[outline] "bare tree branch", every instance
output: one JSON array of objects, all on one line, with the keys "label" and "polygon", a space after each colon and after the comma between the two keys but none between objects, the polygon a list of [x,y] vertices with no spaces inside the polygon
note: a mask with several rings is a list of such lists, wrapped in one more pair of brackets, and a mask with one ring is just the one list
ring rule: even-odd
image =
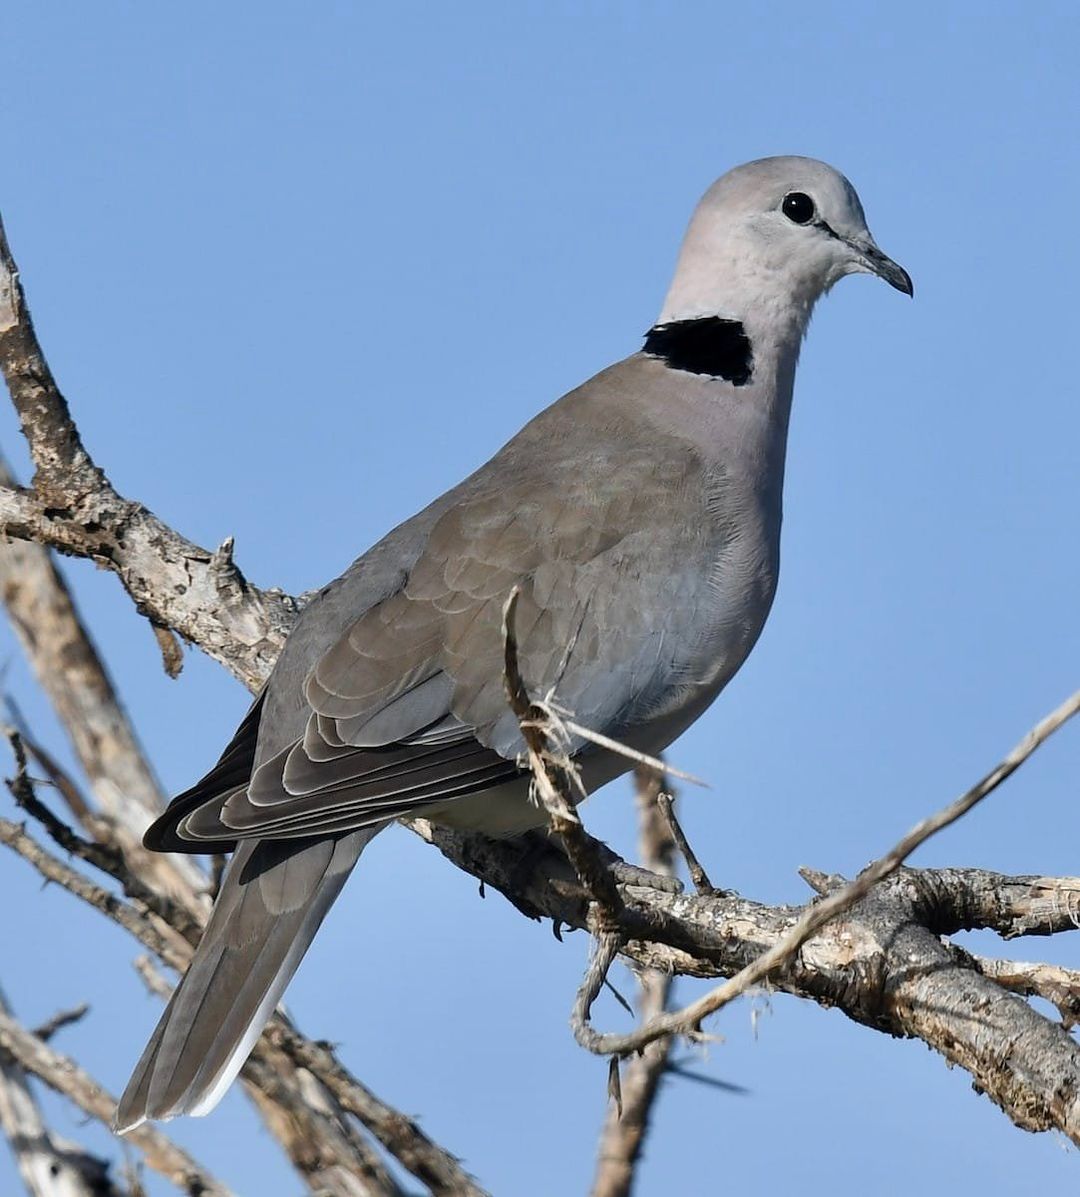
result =
[{"label": "bare tree branch", "polygon": [[38,343],[10,247],[0,222],[0,363],[36,468],[31,491],[13,486],[0,488],[0,528],[10,535],[91,559],[117,573],[140,612],[156,627],[173,629],[221,663],[253,691],[266,679],[297,613],[296,602],[278,590],[263,591],[250,585],[233,562],[231,539],[213,553],[199,547],[166,526],[142,505],[119,495],[88,453]]},{"label": "bare tree branch", "polygon": [[953,952],[962,963],[994,981],[1007,991],[1026,997],[1039,997],[1049,1002],[1057,1008],[1063,1029],[1068,1031],[1080,1024],[1080,971],[1050,964],[1019,962],[977,956],[953,945]]},{"label": "bare tree branch", "polygon": [[716,891],[688,841],[674,810],[674,796],[662,788],[657,797],[657,805],[668,825],[672,837],[680,853],[684,859],[692,882],[699,893],[708,894]]},{"label": "bare tree branch", "polygon": [[[30,1086],[26,1073],[12,1057],[0,1050],[0,1127],[8,1139],[29,1197],[125,1197],[124,1191],[110,1175],[108,1163],[49,1130]],[[0,990],[0,1017],[11,1017],[11,1013]]]},{"label": "bare tree branch", "polygon": [[82,1020],[89,1012],[90,1008],[87,1002],[83,1002],[74,1007],[57,1011],[43,1023],[33,1029],[32,1033],[38,1038],[47,1043],[61,1030]]},{"label": "bare tree branch", "polygon": [[[165,805],[165,797],[94,643],[87,632],[69,590],[46,548],[30,542],[0,543],[0,595],[28,661],[68,735],[99,809],[113,823],[112,833],[127,858],[146,882],[171,892],[178,871],[189,888],[200,889],[205,883],[192,859],[176,856],[169,858],[144,850],[140,834]],[[11,486],[14,478],[0,459],[0,485]],[[52,772],[55,766],[46,753],[42,763]]]},{"label": "bare tree branch", "polygon": [[602,1035],[594,1031],[588,1023],[589,1008],[600,990],[594,974],[578,996],[576,1026],[578,1042],[597,1054],[628,1054],[663,1036],[672,1034],[697,1035],[703,1019],[761,982],[790,962],[813,935],[832,919],[844,914],[898,868],[922,843],[959,819],[990,794],[1042,745],[1055,731],[1080,710],[1079,690],[1041,721],[997,766],[957,800],[919,823],[886,854],[866,868],[855,881],[808,907],[786,937],[745,967],[737,975],[682,1010],[659,1016],[646,1026],[627,1035]]},{"label": "bare tree branch", "polygon": [[[6,1013],[0,1011],[0,1049],[20,1066],[75,1103],[84,1113],[108,1126],[115,1110],[115,1099],[68,1057],[59,1054],[22,1027]],[[152,1125],[144,1124],[128,1134],[129,1140],[140,1149],[148,1166],[165,1176],[190,1197],[229,1197],[230,1191]]]},{"label": "bare tree branch", "polygon": [[[670,1057],[673,1040],[669,1037],[656,1041],[628,1060],[620,1078],[621,1106],[610,1101],[601,1135],[591,1197],[627,1197],[631,1192],[653,1109]],[[639,821],[639,853],[642,864],[653,872],[673,876],[676,844],[671,826],[660,806],[660,799],[664,791],[664,778],[651,768],[639,767],[635,772],[637,806]],[[647,968],[639,972],[641,1018],[646,1023],[665,1011],[672,982],[671,974]],[[613,1060],[613,1068],[619,1068],[618,1060]]]},{"label": "bare tree branch", "polygon": [[[1022,934],[1046,935],[1076,929],[1080,878],[1010,877],[979,869],[920,870],[900,868],[840,918],[826,924],[804,948],[768,978],[772,987],[840,1010],[857,1022],[895,1036],[919,1038],[946,1058],[971,1072],[978,1086],[1019,1126],[1031,1130],[1059,1129],[1080,1145],[1077,1096],[1080,1092],[1080,1052],[1071,1037],[1020,999],[957,963],[939,937],[963,930],[988,928],[1007,938]],[[804,908],[768,906],[736,895],[693,895],[629,888],[622,922],[623,956],[640,965],[698,977],[731,977],[782,942],[799,922]],[[519,908],[569,926],[589,928],[588,905],[560,853],[528,856],[513,844],[490,841],[415,821],[416,830],[458,865],[509,896]],[[656,931],[635,918],[644,906],[665,917]],[[1019,1034],[1024,1051],[1006,1050]]]}]

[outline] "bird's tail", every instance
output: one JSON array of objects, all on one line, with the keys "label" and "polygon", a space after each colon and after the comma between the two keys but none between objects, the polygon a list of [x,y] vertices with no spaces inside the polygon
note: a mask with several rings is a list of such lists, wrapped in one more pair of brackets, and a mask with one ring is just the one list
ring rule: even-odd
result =
[{"label": "bird's tail", "polygon": [[336,839],[243,842],[234,855],[200,944],[150,1040],[119,1103],[115,1119],[116,1130],[124,1133],[148,1119],[166,1119],[179,1114],[203,1115],[213,1109],[245,1061],[357,859],[380,826],[355,831]]}]

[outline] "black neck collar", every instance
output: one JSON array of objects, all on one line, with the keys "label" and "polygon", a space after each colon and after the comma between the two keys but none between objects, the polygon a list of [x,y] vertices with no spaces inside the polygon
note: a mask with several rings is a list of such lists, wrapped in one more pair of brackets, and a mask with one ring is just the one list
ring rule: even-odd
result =
[{"label": "black neck collar", "polygon": [[751,380],[753,369],[752,346],[741,321],[709,316],[656,325],[646,335],[642,352],[663,360],[669,368],[726,380],[736,386],[743,386]]}]

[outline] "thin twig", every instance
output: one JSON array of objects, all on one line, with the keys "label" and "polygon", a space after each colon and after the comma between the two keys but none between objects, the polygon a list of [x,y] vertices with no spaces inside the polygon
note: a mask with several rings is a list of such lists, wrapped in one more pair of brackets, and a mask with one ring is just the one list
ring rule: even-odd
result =
[{"label": "thin twig", "polygon": [[665,788],[659,787],[657,797],[657,805],[667,824],[680,853],[685,861],[691,880],[699,894],[712,894],[716,892],[704,868],[700,863],[690,844],[674,811],[674,795]]},{"label": "thin twig", "polygon": [[599,1034],[588,1023],[588,1014],[596,994],[591,992],[595,966],[590,965],[590,984],[582,988],[576,1008],[583,1014],[576,1026],[577,1041],[595,1054],[629,1054],[664,1036],[675,1034],[698,1036],[703,1019],[758,984],[793,960],[805,942],[827,923],[846,912],[899,867],[919,847],[932,836],[961,818],[989,795],[1038,749],[1051,735],[1080,710],[1079,690],[1041,721],[997,766],[957,800],[920,822],[885,855],[868,866],[851,884],[808,907],[786,936],[727,981],[679,1011],[659,1016],[643,1028],[628,1034]]},{"label": "thin twig", "polygon": [[536,704],[542,709],[556,714],[568,732],[633,761],[638,766],[643,766],[655,773],[667,774],[706,789],[711,788],[710,783],[695,775],[680,769],[657,757],[644,753],[603,734],[586,727],[569,717],[552,703],[544,703]]},{"label": "thin twig", "polygon": [[610,933],[616,928],[624,904],[611,873],[603,864],[592,840],[587,834],[575,810],[575,791],[580,796],[579,784],[574,776],[572,763],[552,750],[548,730],[552,724],[552,715],[531,701],[520,671],[514,620],[520,591],[514,587],[503,608],[504,677],[509,704],[519,720],[535,790],[547,814],[552,829],[560,838],[584,888],[596,906],[600,932]]},{"label": "thin twig", "polygon": [[6,782],[17,804],[41,824],[52,839],[68,853],[85,861],[119,882],[128,896],[162,919],[191,942],[197,942],[202,930],[202,921],[182,904],[152,890],[135,876],[127,866],[122,853],[110,844],[93,843],[80,837],[37,798],[27,771],[27,761],[20,735],[12,731],[8,737],[16,763],[16,776]]},{"label": "thin twig", "polygon": [[9,714],[11,723],[0,726],[0,732],[10,740],[12,733],[17,733],[22,742],[28,756],[44,771],[48,781],[60,795],[72,816],[85,830],[89,830],[97,816],[74,780],[45,747],[32,735],[17,703],[12,695],[5,694],[3,700]]},{"label": "thin twig", "polygon": [[[627,1197],[631,1190],[665,1072],[668,1068],[673,1040],[669,1037],[655,1043],[627,1061],[620,1077],[618,1057],[611,1057],[612,1076],[618,1079],[619,1101],[609,1105],[600,1139],[591,1197]],[[654,767],[639,765],[635,772],[635,786],[639,831],[639,856],[644,867],[659,875],[674,876],[675,842],[658,806],[658,799],[664,787],[664,778]],[[657,970],[642,970],[639,974],[641,1020],[647,1021],[665,1011],[672,984],[671,974]]]},{"label": "thin twig", "polygon": [[88,1003],[84,1002],[76,1006],[68,1009],[58,1011],[43,1023],[33,1029],[32,1033],[44,1042],[49,1042],[58,1031],[82,1020],[89,1012],[90,1008]]}]

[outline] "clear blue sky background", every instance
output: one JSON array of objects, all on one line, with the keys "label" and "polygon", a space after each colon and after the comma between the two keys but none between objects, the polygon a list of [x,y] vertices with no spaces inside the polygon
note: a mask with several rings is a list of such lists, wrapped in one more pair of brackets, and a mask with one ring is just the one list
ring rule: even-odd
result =
[{"label": "clear blue sky background", "polygon": [[[769,153],[806,153],[834,162],[857,184],[879,243],[915,277],[914,303],[867,277],[844,281],[820,308],[802,358],[791,438],[781,587],[770,625],[741,675],[672,754],[715,788],[685,795],[686,822],[715,879],[763,900],[803,900],[798,865],[852,873],[981,773],[1079,680],[1077,515],[1080,420],[1075,371],[1080,202],[1077,6],[1072,3],[428,5],[7,2],[0,39],[0,202],[44,344],[92,449],[119,487],[207,546],[235,534],[238,560],[255,581],[300,590],[324,583],[385,531],[482,461],[539,408],[637,344],[657,313],[687,216],[707,183],[732,164]],[[288,994],[305,1029],[341,1042],[344,1058],[377,1092],[413,1113],[497,1194],[536,1197],[585,1192],[604,1103],[605,1066],[573,1045],[566,1018],[587,947],[582,935],[560,944],[400,830],[373,845]],[[1079,1161],[1058,1139],[1024,1135],[921,1044],[894,1042],[809,1005],[780,997],[728,1009],[712,1028],[727,1038],[697,1066],[748,1091],[739,1097],[672,1080],[665,1089],[641,1177],[642,1195],[777,1188],[776,1168],[812,1194],[852,1176],[879,1194],[1075,1190]],[[86,998],[94,1012],[59,1041],[118,1092],[159,1011],[131,970],[133,944],[11,858],[0,860],[0,980],[28,1022]],[[112,577],[73,562],[65,566],[167,787],[183,788],[218,754],[248,698],[219,668],[190,652],[180,681],[165,680],[153,638]],[[1078,873],[1080,728],[1070,728],[981,810],[925,848],[919,863],[984,865],[1011,872]],[[237,1091],[211,1119],[174,1124],[176,1134],[243,1194],[288,1195],[301,1187]],[[590,828],[631,852],[634,827],[627,787],[617,784],[586,808]],[[62,739],[4,628],[0,645],[10,686],[42,737]],[[986,951],[1079,964],[1077,942],[983,946]],[[57,1124],[105,1151],[107,1139],[50,1100]],[[1,411],[0,444],[26,470],[13,419]],[[622,1028],[627,1017],[608,1000],[599,1021]],[[17,1185],[0,1148],[0,1193]]]}]

